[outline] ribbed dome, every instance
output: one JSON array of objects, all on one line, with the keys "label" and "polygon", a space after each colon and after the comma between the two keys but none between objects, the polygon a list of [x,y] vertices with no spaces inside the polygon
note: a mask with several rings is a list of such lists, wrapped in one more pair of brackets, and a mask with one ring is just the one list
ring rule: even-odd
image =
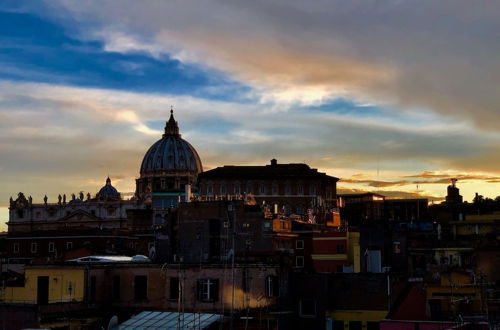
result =
[{"label": "ribbed dome", "polygon": [[140,175],[152,173],[158,171],[181,172],[187,171],[197,174],[202,172],[202,166],[200,158],[193,146],[183,139],[181,137],[177,123],[174,119],[173,114],[171,110],[171,116],[165,127],[165,133],[162,138],[152,145],[145,155],[142,162],[140,171]]},{"label": "ribbed dome", "polygon": [[109,177],[108,177],[106,181],[106,183],[99,191],[97,195],[98,200],[99,199],[120,199],[120,195],[116,188],[115,188],[111,185],[111,181]]}]

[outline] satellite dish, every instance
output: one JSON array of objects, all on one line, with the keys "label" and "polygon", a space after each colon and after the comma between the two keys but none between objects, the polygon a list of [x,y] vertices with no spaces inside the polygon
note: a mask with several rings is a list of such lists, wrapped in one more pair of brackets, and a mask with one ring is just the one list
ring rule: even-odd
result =
[{"label": "satellite dish", "polygon": [[115,314],[115,316],[113,316],[110,320],[108,324],[107,330],[112,330],[118,326],[118,318]]}]

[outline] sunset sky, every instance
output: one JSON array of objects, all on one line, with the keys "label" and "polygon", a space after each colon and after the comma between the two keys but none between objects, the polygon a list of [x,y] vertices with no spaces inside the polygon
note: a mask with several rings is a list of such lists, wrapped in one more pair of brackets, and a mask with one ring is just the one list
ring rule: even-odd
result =
[{"label": "sunset sky", "polygon": [[133,0],[39,1],[2,0],[0,7],[0,224],[8,220],[7,201],[21,191],[40,203],[45,193],[54,202],[59,193],[97,192],[109,174],[118,191],[132,193],[143,155],[161,135],[172,104],[183,136],[199,151],[205,170],[226,164],[263,165],[275,157],[280,162],[304,162],[340,179],[338,192],[375,191],[390,197],[413,197],[418,194],[436,200],[443,198],[450,178],[456,177],[464,199],[471,201],[475,192],[493,198],[500,195],[500,1],[455,0],[385,1],[358,0],[298,1],[291,0],[171,1]]}]

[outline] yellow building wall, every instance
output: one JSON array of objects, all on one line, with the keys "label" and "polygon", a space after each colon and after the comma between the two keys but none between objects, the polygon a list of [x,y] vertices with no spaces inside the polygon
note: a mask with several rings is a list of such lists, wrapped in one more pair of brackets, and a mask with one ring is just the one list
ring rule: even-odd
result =
[{"label": "yellow building wall", "polygon": [[337,310],[333,311],[328,311],[325,313],[327,318],[329,317],[334,320],[343,321],[345,330],[349,329],[349,321],[361,321],[363,328],[366,328],[367,322],[379,322],[387,317],[388,311],[386,310]]},{"label": "yellow building wall", "polygon": [[78,268],[60,268],[49,267],[45,268],[26,268],[25,273],[25,282],[24,287],[6,287],[1,289],[0,301],[10,303],[28,303],[37,304],[37,284],[39,276],[49,276],[49,287],[48,294],[49,303],[53,303],[75,301],[83,301],[84,297],[84,283],[85,274],[84,269]]},{"label": "yellow building wall", "polygon": [[358,232],[348,232],[348,261],[352,266],[353,264],[353,269],[354,273],[359,273],[361,270],[361,255],[359,241],[360,237],[360,233]]}]

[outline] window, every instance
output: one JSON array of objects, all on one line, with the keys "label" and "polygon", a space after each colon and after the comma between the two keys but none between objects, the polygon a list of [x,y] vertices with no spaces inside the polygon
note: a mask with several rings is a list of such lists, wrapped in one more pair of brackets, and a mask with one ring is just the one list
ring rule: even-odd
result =
[{"label": "window", "polygon": [[253,190],[252,188],[252,184],[249,180],[246,185],[246,193],[251,194]]},{"label": "window", "polygon": [[24,211],[22,210],[17,210],[18,219],[19,218],[23,218],[24,216]]},{"label": "window", "polygon": [[304,257],[302,256],[296,256],[296,267],[300,267],[300,268],[304,267]]},{"label": "window", "polygon": [[291,186],[290,184],[286,184],[285,189],[285,195],[291,195]]},{"label": "window", "polygon": [[170,285],[169,298],[172,299],[178,299],[180,295],[180,288],[179,283],[180,285],[179,278],[177,277],[171,277],[170,280]]},{"label": "window", "polygon": [[333,325],[333,329],[344,329],[344,321],[340,320],[334,320]]},{"label": "window", "polygon": [[239,195],[240,193],[240,184],[238,183],[234,183],[234,193],[235,195]]},{"label": "window", "polygon": [[394,254],[400,254],[401,252],[400,242],[399,241],[395,241],[394,243],[393,241],[393,250]]},{"label": "window", "polygon": [[349,321],[349,329],[352,330],[362,330],[362,325],[361,321]]},{"label": "window", "polygon": [[134,279],[134,299],[138,300],[142,300],[147,299],[147,276],[145,275],[136,275]]},{"label": "window", "polygon": [[36,253],[37,251],[37,243],[31,243],[31,253]]},{"label": "window", "polygon": [[367,324],[367,330],[380,330],[379,322],[368,321]]},{"label": "window", "polygon": [[121,293],[120,289],[121,285],[121,280],[119,275],[115,275],[113,276],[112,292],[112,296],[114,300],[119,300],[120,298]]},{"label": "window", "polygon": [[297,187],[298,195],[303,195],[304,189],[303,190],[303,185],[301,184],[300,183]]},{"label": "window", "polygon": [[55,252],[55,243],[53,242],[49,242],[48,248],[48,252]]},{"label": "window", "polygon": [[218,279],[200,279],[197,284],[198,288],[197,287],[198,295],[198,300],[206,302],[213,301],[217,301],[218,299],[218,294],[219,286]]},{"label": "window", "polygon": [[304,247],[304,241],[302,240],[296,240],[295,245],[296,245],[296,249],[303,249]]},{"label": "window", "polygon": [[96,300],[96,293],[97,287],[96,280],[96,276],[91,276],[90,291],[90,297],[89,297],[91,302],[95,302]]},{"label": "window", "polygon": [[91,210],[91,215],[95,216],[96,215],[96,211],[95,210]]},{"label": "window", "polygon": [[303,299],[305,300],[300,300],[299,304],[300,310],[300,316],[303,317],[315,317],[316,315],[316,301],[312,299]]},{"label": "window", "polygon": [[265,195],[266,193],[266,187],[264,183],[261,183],[259,186],[259,191],[261,195]]},{"label": "window", "polygon": [[227,192],[226,185],[225,183],[221,183],[220,188],[220,195],[226,195]]},{"label": "window", "polygon": [[345,246],[342,244],[337,244],[336,248],[337,250],[337,254],[344,254],[345,252]]},{"label": "window", "polygon": [[313,184],[312,183],[309,187],[309,195],[316,195],[316,186]]},{"label": "window", "polygon": [[272,186],[272,195],[278,195],[279,191],[279,187],[277,183],[273,183]]},{"label": "window", "polygon": [[41,213],[42,212],[38,211],[36,213],[36,218],[39,218],[37,219],[41,218]]},{"label": "window", "polygon": [[161,189],[165,189],[166,185],[165,179],[161,179]]},{"label": "window", "polygon": [[19,253],[20,249],[19,243],[14,243],[13,246],[13,252],[15,253]]},{"label": "window", "polygon": [[208,184],[207,187],[207,195],[213,195],[213,186],[212,184]]},{"label": "window", "polygon": [[73,249],[73,242],[66,242],[66,250],[70,250]]},{"label": "window", "polygon": [[266,278],[266,284],[265,282],[266,288],[266,296],[269,297],[278,297],[279,295],[279,279],[277,276],[269,275]]}]

